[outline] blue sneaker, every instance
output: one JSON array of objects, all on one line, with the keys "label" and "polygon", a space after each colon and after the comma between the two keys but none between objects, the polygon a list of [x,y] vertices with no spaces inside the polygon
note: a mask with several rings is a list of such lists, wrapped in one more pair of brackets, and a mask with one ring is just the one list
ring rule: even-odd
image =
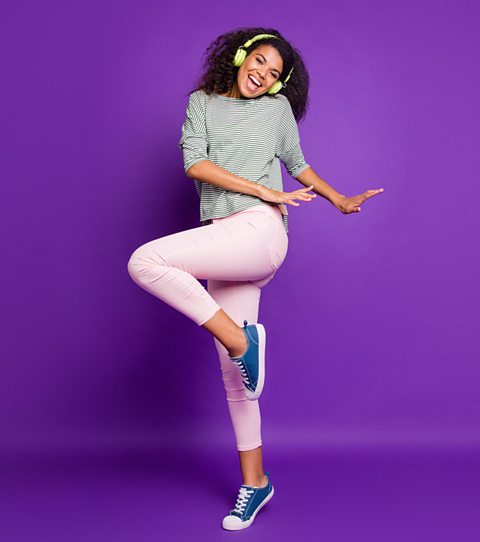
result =
[{"label": "blue sneaker", "polygon": [[222,527],[227,530],[240,530],[249,527],[253,522],[258,512],[272,497],[274,493],[274,488],[270,480],[270,473],[266,471],[267,483],[266,487],[259,487],[243,485],[240,488],[235,506],[230,512],[230,514],[224,517],[222,523]]},{"label": "blue sneaker", "polygon": [[242,380],[246,389],[246,397],[250,400],[256,400],[262,392],[265,379],[265,361],[266,333],[263,324],[255,324],[247,325],[247,320],[244,320],[244,326],[242,329],[247,339],[247,349],[242,356],[234,357],[229,357],[239,368],[242,376]]}]

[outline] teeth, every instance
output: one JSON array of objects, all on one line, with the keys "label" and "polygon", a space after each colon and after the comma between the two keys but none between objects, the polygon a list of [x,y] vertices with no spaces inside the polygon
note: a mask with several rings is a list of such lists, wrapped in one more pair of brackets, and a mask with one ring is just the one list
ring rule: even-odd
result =
[{"label": "teeth", "polygon": [[254,77],[249,75],[249,77],[257,86],[261,86],[261,85]]}]

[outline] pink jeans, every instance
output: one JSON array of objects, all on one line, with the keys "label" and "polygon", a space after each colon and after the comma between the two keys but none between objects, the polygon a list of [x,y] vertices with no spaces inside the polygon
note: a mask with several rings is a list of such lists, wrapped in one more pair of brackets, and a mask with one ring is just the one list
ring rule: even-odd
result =
[{"label": "pink jeans", "polygon": [[[288,248],[288,238],[279,208],[262,202],[254,206],[226,217],[213,219],[211,224],[198,227],[165,236],[142,245],[133,252],[128,263],[128,272],[136,284],[193,320],[198,325],[203,325],[221,308],[241,327],[246,319],[248,324],[257,323],[261,288],[271,280],[285,259]],[[252,401],[247,400],[239,368],[229,359],[227,349],[214,336],[214,341],[219,357],[226,396],[238,450],[243,451],[261,446],[261,421],[258,400]],[[198,279],[204,279],[208,281],[206,290]]]}]

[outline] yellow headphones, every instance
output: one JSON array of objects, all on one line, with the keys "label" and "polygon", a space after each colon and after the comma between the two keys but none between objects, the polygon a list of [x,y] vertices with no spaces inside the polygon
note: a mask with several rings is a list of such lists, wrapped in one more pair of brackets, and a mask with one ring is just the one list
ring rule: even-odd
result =
[{"label": "yellow headphones", "polygon": [[[278,37],[274,35],[268,34],[259,34],[250,39],[237,49],[234,58],[233,65],[239,68],[244,61],[247,55],[246,49],[255,41],[268,37],[272,37],[278,39]],[[293,70],[293,65],[288,75],[285,79],[283,83],[279,80],[274,83],[268,90],[267,93],[271,95],[276,94],[280,90],[286,86],[286,83],[290,77]]]}]

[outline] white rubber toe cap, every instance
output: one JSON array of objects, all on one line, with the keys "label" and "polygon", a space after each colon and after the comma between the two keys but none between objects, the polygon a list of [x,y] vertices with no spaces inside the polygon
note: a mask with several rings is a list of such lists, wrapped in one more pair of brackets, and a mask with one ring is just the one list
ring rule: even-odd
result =
[{"label": "white rubber toe cap", "polygon": [[250,523],[249,521],[245,522],[241,522],[243,521],[237,516],[233,515],[228,515],[223,518],[222,525],[223,528],[229,530],[239,530],[244,528],[248,526]]}]

